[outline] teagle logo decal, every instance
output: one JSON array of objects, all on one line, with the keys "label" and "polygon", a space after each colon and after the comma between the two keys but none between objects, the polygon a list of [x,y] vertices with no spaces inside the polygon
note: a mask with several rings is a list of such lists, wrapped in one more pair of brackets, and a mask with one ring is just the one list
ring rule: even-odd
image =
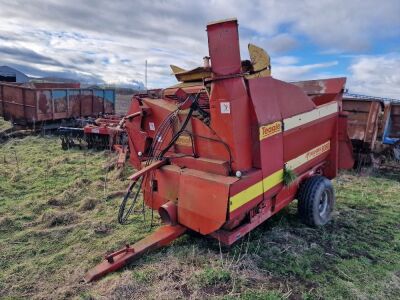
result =
[{"label": "teagle logo decal", "polygon": [[272,136],[281,132],[282,132],[282,125],[281,121],[279,121],[266,125],[260,127],[260,141],[264,139]]}]

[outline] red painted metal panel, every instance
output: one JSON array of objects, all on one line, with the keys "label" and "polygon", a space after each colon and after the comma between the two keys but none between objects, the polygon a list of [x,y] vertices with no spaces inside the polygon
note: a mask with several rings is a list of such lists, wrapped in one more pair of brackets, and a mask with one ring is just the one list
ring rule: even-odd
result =
[{"label": "red painted metal panel", "polygon": [[10,120],[18,122],[20,120],[24,120],[25,114],[24,116],[23,95],[23,90],[16,86],[8,85],[3,85],[3,100],[4,116],[6,120]]},{"label": "red painted metal panel", "polygon": [[352,145],[349,137],[347,131],[347,120],[348,116],[346,113],[342,112],[339,116],[338,132],[339,146],[339,158],[338,156],[339,164],[339,169],[348,169],[352,168],[354,164],[353,151]]},{"label": "red painted metal panel", "polygon": [[230,20],[222,23],[209,24],[207,28],[209,51],[212,67],[212,71],[215,76],[236,74],[241,71],[241,63],[237,20]]},{"label": "red painted metal panel", "polygon": [[337,121],[337,113],[332,115],[328,116],[309,123],[294,129],[284,132],[284,147],[283,152],[285,162],[295,158],[311,149],[312,149],[320,145],[329,140],[334,133],[335,125]]},{"label": "red painted metal panel", "polygon": [[53,119],[62,119],[67,118],[69,117],[68,112],[68,107],[67,90],[63,89],[52,89],[51,92],[52,99],[52,103],[54,110]]},{"label": "red painted metal panel", "polygon": [[[259,182],[263,179],[263,175],[262,170],[254,169],[249,172],[245,174],[237,181],[231,185],[230,192],[230,197],[234,196],[255,184]],[[261,194],[248,202],[244,205],[236,209],[229,214],[229,218],[230,220],[234,219],[238,217],[242,214],[247,212],[258,203],[264,199],[263,194]]]},{"label": "red painted metal panel", "polygon": [[261,152],[261,160],[263,173],[264,177],[266,177],[279,170],[283,168],[284,164],[284,146],[283,137],[282,133],[278,133],[271,137],[266,138],[260,142]]},{"label": "red painted metal panel", "polygon": [[93,114],[98,115],[104,113],[105,100],[104,99],[104,91],[102,90],[93,90]]},{"label": "red painted metal panel", "polygon": [[185,233],[186,229],[185,227],[178,225],[173,226],[169,225],[166,225],[159,228],[152,234],[137,242],[131,246],[128,245],[124,248],[106,256],[104,261],[86,273],[84,277],[85,282],[90,282],[98,279],[108,274],[121,268],[133,260],[138,258],[147,252],[161,247],[167,245],[180,236]]},{"label": "red painted metal panel", "polygon": [[28,122],[35,122],[37,119],[37,115],[35,107],[36,107],[36,94],[34,90],[28,89],[24,89],[25,107],[24,106],[25,114],[25,118],[27,121]]},{"label": "red painted metal panel", "polygon": [[292,201],[295,199],[297,191],[299,186],[299,182],[295,182],[288,186],[284,186],[276,196],[275,200],[275,204],[274,211],[279,211],[285,207]]},{"label": "red painted metal panel", "polygon": [[203,157],[196,158],[189,156],[184,156],[180,157],[171,157],[172,162],[182,168],[196,168],[204,170],[211,173],[220,175],[229,176],[229,165],[228,161],[211,159]]},{"label": "red painted metal panel", "polygon": [[69,90],[68,93],[68,97],[69,113],[69,117],[79,117],[81,114],[80,94],[80,90]]},{"label": "red painted metal panel", "polygon": [[339,151],[339,126],[338,128],[339,121],[339,117],[336,113],[337,117],[335,121],[333,130],[332,134],[330,138],[330,149],[328,158],[328,162],[325,167],[323,171],[325,176],[329,179],[332,179],[336,177],[338,173],[339,163],[339,157],[338,159]]},{"label": "red painted metal panel", "polygon": [[193,85],[187,86],[186,85],[181,87],[174,87],[168,88],[163,90],[161,98],[166,99],[172,100],[176,102],[179,102],[178,97],[177,99],[176,92],[180,89],[181,89],[186,93],[190,95],[195,95],[199,93],[199,97],[198,102],[199,106],[204,109],[209,109],[209,98],[207,93],[205,90],[203,83],[199,84],[197,83],[193,83]]},{"label": "red painted metal panel", "polygon": [[93,113],[93,91],[91,90],[82,90],[81,93],[80,99],[81,111],[81,115],[84,116],[91,116]]},{"label": "red painted metal panel", "polygon": [[346,78],[342,77],[340,78],[336,78],[322,79],[294,82],[291,83],[301,88],[307,95],[324,94],[336,95],[343,90],[346,80]]},{"label": "red painted metal panel", "polygon": [[156,170],[148,176],[145,177],[145,181],[143,185],[144,189],[143,195],[146,205],[156,210],[162,205],[170,201],[177,202],[180,183],[180,176],[181,170],[179,167],[172,165],[168,165]]},{"label": "red painted metal panel", "polygon": [[179,223],[189,228],[202,234],[209,234],[218,229],[226,222],[227,214],[229,191],[229,186],[238,179],[235,178],[217,175],[191,169],[183,169],[180,178],[179,184],[178,207],[178,219]]},{"label": "red painted metal panel", "polygon": [[221,160],[229,162],[231,159],[231,153],[229,148],[225,144],[223,140],[213,131],[200,120],[196,119],[192,119],[191,123],[192,127],[195,146],[196,154],[201,157],[206,157],[212,159]]},{"label": "red painted metal panel", "polygon": [[252,100],[258,120],[260,126],[271,123],[275,121],[284,119],[302,113],[310,111],[315,108],[315,104],[311,100],[301,89],[291,84],[269,77],[264,77],[260,78],[254,78],[249,80],[248,83]]},{"label": "red painted metal panel", "polygon": [[42,89],[44,90],[38,90],[36,91],[37,97],[37,111],[38,119],[39,121],[48,120],[52,120],[53,118],[53,105],[51,99],[51,90],[46,90]]},{"label": "red painted metal panel", "polygon": [[343,110],[347,112],[349,116],[348,125],[348,133],[351,139],[360,141],[369,147],[370,150],[374,150],[375,143],[377,138],[379,127],[379,117],[383,110],[380,101],[365,101],[345,99],[343,102]]},{"label": "red painted metal panel", "polygon": [[231,78],[212,82],[210,100],[211,127],[222,140],[229,146],[233,160],[233,171],[239,170],[244,171],[251,169],[252,163],[250,119],[250,101],[247,92],[245,83],[243,78]]},{"label": "red painted metal panel", "polygon": [[141,168],[141,158],[138,154],[140,151],[142,154],[145,153],[146,145],[150,145],[150,140],[149,135],[145,129],[146,124],[143,119],[143,115],[142,110],[149,108],[146,104],[141,104],[137,98],[133,98],[130,106],[127,115],[131,115],[138,114],[138,116],[134,118],[130,118],[125,121],[125,128],[128,135],[129,146],[130,152],[129,159],[131,164],[137,169]]}]

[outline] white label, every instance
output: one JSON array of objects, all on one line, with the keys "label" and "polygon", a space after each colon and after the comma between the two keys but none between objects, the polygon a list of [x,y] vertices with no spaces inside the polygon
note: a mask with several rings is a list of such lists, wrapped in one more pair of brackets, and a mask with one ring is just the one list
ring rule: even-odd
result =
[{"label": "white label", "polygon": [[149,126],[150,130],[155,131],[155,124],[153,122],[149,122]]},{"label": "white label", "polygon": [[220,109],[222,114],[230,114],[230,102],[220,102]]},{"label": "white label", "polygon": [[92,128],[91,132],[94,133],[98,134],[99,133],[99,129],[97,128]]}]

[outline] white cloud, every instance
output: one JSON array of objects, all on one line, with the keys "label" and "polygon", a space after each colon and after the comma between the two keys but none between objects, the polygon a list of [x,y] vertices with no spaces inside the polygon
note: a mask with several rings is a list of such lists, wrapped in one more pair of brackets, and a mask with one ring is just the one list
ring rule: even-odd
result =
[{"label": "white cloud", "polygon": [[194,1],[160,1],[130,0],[114,1],[40,0],[36,1],[0,0],[0,46],[22,50],[18,55],[0,52],[0,64],[13,64],[21,67],[33,74],[58,67],[54,72],[92,80],[129,83],[133,80],[144,80],[144,60],[149,60],[149,87],[159,87],[174,83],[174,78],[170,75],[169,64],[176,64],[188,69],[201,64],[201,58],[208,53],[205,26],[209,21],[230,17],[237,17],[241,28],[241,46],[243,58],[247,58],[247,43],[253,42],[263,47],[272,54],[273,71],[284,78],[291,78],[317,75],[332,64],[299,65],[297,60],[283,62],[284,58],[280,58],[285,52],[299,46],[304,38],[313,41],[317,50],[342,52],[366,50],[375,38],[398,37],[400,1],[396,0],[377,1],[373,0],[275,1],[214,0]]},{"label": "white cloud", "polygon": [[237,7],[241,23],[255,31],[265,35],[270,35],[279,32],[279,27],[284,26],[284,30],[307,37],[326,50],[355,51],[365,50],[370,46],[374,38],[399,37],[400,33],[398,29],[400,25],[400,0],[387,0],[383,1],[373,0],[331,0],[317,1],[313,0],[271,1],[258,0],[254,3]]},{"label": "white cloud", "polygon": [[329,68],[330,67],[335,66],[339,63],[336,61],[332,61],[330,62],[320,63],[316,64],[296,65],[280,64],[272,65],[272,73],[275,78],[287,81],[292,81],[301,80],[323,78],[330,77],[333,75],[325,75],[327,74],[321,75],[324,73],[318,74],[321,69]]},{"label": "white cloud", "polygon": [[276,56],[278,57],[273,57],[272,62],[275,66],[275,64],[282,65],[293,65],[298,63],[299,61],[300,60],[296,57],[292,56]]},{"label": "white cloud", "polygon": [[350,75],[347,86],[350,92],[365,94],[374,96],[387,97],[398,99],[400,99],[400,56],[397,52],[396,54],[392,54],[373,56],[362,56],[354,58],[349,68]]},{"label": "white cloud", "polygon": [[245,36],[244,39],[248,40],[248,42],[259,46],[267,50],[269,54],[273,55],[277,54],[281,54],[288,51],[292,50],[298,45],[298,41],[291,35],[287,33],[283,33],[270,36],[265,36],[259,35]]}]

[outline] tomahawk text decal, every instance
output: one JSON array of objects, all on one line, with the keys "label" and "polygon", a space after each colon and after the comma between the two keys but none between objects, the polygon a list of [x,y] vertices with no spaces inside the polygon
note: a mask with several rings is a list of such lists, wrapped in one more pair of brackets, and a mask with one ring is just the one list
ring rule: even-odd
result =
[{"label": "tomahawk text decal", "polygon": [[330,150],[330,141],[327,141],[327,142],[314,148],[303,154],[291,160],[286,163],[286,167],[293,170],[313,159],[326,152]]}]

